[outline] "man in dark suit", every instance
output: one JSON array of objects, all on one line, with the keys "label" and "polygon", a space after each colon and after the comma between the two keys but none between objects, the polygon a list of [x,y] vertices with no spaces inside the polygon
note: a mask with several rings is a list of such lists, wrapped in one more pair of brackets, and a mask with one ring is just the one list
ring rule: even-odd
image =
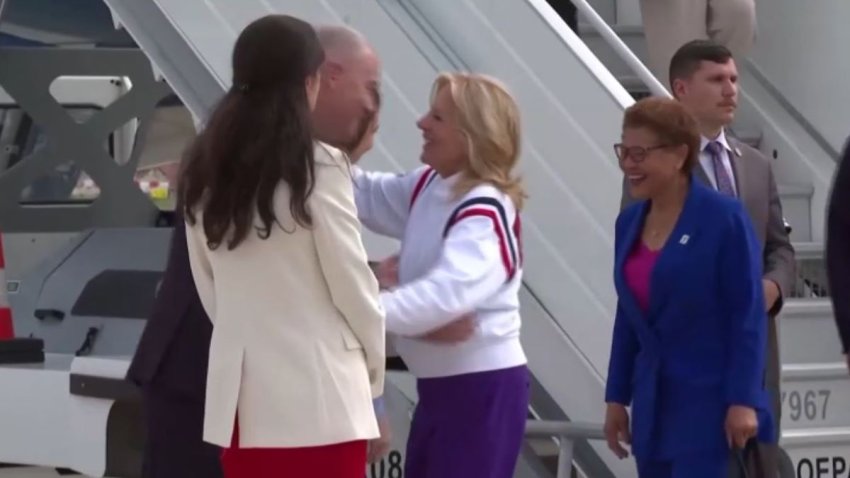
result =
[{"label": "man in dark suit", "polygon": [[147,434],[142,475],[147,478],[210,478],[221,477],[218,448],[202,441],[202,435],[208,352],[212,327],[198,296],[189,263],[184,220],[178,206],[167,265],[158,293],[153,313],[149,319],[128,372],[128,379],[141,386]]},{"label": "man in dark suit", "polygon": [[826,264],[834,316],[839,332],[844,352],[847,358],[848,367],[850,368],[850,141],[849,139],[836,172],[827,213]]},{"label": "man in dark suit", "polygon": [[[675,54],[670,65],[670,86],[675,98],[684,104],[695,117],[700,127],[702,136],[700,162],[694,173],[697,178],[722,193],[740,199],[746,208],[763,249],[764,260],[763,283],[765,294],[765,309],[768,314],[768,350],[765,386],[770,391],[778,436],[781,409],[780,394],[780,367],[776,318],[782,307],[784,298],[794,287],[796,270],[794,251],[786,230],[776,184],[769,159],[757,150],[727,135],[726,127],[733,121],[738,99],[737,70],[732,54],[727,48],[710,41],[696,40],[683,45]],[[759,443],[758,457],[767,477],[777,476],[778,464],[778,446],[774,443]],[[622,205],[632,203],[625,188]],[[748,464],[754,470],[757,465],[752,461]]]}]

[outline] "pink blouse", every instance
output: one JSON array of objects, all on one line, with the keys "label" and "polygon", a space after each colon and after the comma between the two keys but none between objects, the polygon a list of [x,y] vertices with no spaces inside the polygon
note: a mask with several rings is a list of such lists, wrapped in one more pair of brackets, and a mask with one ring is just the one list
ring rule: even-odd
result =
[{"label": "pink blouse", "polygon": [[638,304],[643,311],[647,312],[649,307],[651,275],[658,257],[661,251],[653,251],[646,246],[643,241],[638,240],[635,246],[624,264],[624,275],[626,283],[636,298]]}]

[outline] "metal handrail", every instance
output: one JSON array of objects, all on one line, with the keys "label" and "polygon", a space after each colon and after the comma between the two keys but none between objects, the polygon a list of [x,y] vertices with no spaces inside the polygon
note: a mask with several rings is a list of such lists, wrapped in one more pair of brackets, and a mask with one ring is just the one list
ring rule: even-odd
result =
[{"label": "metal handrail", "polygon": [[579,439],[605,439],[602,424],[596,424],[576,422],[535,420],[527,420],[525,434],[526,438],[557,438],[559,442],[558,466],[556,478],[569,478],[571,474],[575,441]]},{"label": "metal handrail", "polygon": [[664,97],[671,97],[671,94],[634,53],[629,48],[619,37],[614,31],[586,0],[571,0],[579,12],[582,13],[588,22],[647,87],[653,95]]}]

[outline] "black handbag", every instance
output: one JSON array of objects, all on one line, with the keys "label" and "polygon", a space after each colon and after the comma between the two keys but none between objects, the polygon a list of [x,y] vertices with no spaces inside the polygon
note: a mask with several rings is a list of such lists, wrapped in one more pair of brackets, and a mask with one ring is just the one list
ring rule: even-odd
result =
[{"label": "black handbag", "polygon": [[765,473],[761,452],[756,439],[753,438],[748,441],[743,449],[736,449],[734,453],[740,478],[775,478],[778,473],[769,474]]}]

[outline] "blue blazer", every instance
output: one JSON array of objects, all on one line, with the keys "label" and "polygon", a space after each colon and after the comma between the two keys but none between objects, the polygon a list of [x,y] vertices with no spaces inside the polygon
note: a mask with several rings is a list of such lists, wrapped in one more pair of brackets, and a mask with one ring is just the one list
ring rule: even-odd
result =
[{"label": "blue blazer", "polygon": [[738,404],[755,408],[759,416],[759,439],[766,442],[776,442],[764,384],[767,317],[764,307],[762,280],[762,252],[749,219],[740,202],[723,196],[692,179],[683,210],[651,273],[649,311],[644,313],[624,278],[624,264],[640,237],[650,202],[638,202],[622,211],[616,222],[614,277],[618,299],[606,390],[606,401],[632,406],[632,451],[639,458],[670,459],[683,453],[704,452],[726,453],[727,447],[724,424],[729,405]]}]

